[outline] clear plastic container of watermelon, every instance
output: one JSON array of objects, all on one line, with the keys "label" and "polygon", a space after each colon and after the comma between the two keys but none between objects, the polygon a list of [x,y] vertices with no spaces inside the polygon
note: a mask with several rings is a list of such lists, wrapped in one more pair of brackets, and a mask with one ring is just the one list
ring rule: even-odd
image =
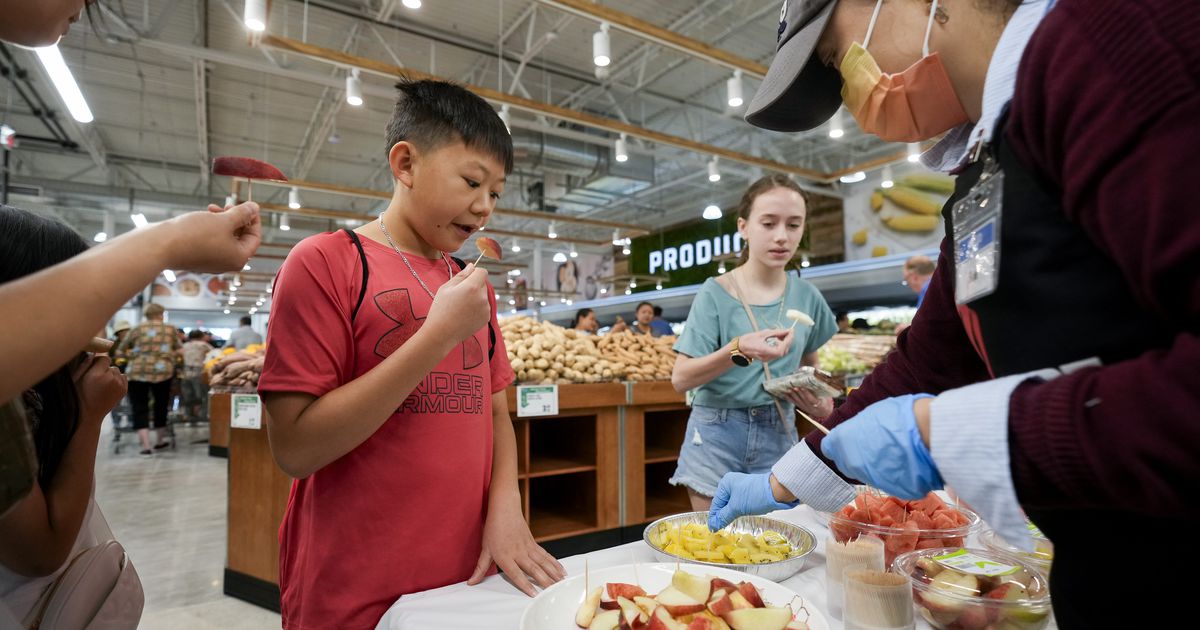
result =
[{"label": "clear plastic container of watermelon", "polygon": [[865,486],[859,486],[857,499],[835,513],[821,513],[827,517],[832,536],[840,543],[866,535],[883,539],[885,546],[885,566],[889,566],[897,556],[914,550],[964,546],[970,535],[980,528],[982,521],[977,514],[965,506],[953,503],[936,493],[932,493],[919,500],[903,500]]}]

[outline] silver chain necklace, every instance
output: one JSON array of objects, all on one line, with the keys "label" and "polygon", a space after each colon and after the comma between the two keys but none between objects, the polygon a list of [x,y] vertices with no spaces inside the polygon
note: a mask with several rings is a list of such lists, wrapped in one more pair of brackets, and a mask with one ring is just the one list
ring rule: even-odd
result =
[{"label": "silver chain necklace", "polygon": [[[393,241],[384,224],[382,215],[379,219],[380,227],[388,243],[397,254],[399,254],[402,260],[410,272],[431,299],[435,299],[435,295],[417,273],[405,255],[396,245]],[[443,253],[442,259],[446,264],[450,279],[454,276],[452,269],[449,262]]]}]

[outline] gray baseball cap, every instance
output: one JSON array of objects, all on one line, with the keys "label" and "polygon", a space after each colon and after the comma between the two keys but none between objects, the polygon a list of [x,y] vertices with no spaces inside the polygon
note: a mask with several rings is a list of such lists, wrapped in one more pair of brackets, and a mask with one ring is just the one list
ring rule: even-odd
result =
[{"label": "gray baseball cap", "polygon": [[841,105],[841,77],[838,71],[825,65],[813,54],[838,0],[785,0],[780,12],[780,20],[777,32],[777,52],[771,63],[767,73],[749,105],[745,118],[752,125],[769,130],[795,132],[812,129],[826,122]]}]

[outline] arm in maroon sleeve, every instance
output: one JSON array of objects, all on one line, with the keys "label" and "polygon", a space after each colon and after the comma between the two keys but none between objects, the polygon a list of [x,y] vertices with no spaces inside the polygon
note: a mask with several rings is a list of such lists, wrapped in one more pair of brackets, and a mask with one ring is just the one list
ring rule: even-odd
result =
[{"label": "arm in maroon sleeve", "polygon": [[[937,393],[990,378],[986,368],[971,344],[957,311],[952,284],[949,280],[953,272],[950,239],[946,236],[942,241],[939,261],[927,291],[926,297],[911,326],[897,337],[897,345],[863,382],[823,423],[831,428],[852,417],[868,405],[885,398],[914,393]],[[820,442],[824,435],[814,430],[806,439],[813,452],[834,467],[822,454]]]},{"label": "arm in maroon sleeve", "polygon": [[1007,138],[1022,161],[1062,193],[1064,211],[1116,262],[1139,303],[1174,331],[1174,343],[1131,360],[1018,387],[1011,398],[1009,427],[1014,483],[1022,504],[1039,507],[1109,507],[1162,516],[1197,515],[1200,492],[1200,265],[1200,216],[1195,195],[1200,176],[1200,160],[1195,157],[1200,131],[1200,14],[1181,3],[1164,0],[1060,0],[1040,26],[1022,60]]}]

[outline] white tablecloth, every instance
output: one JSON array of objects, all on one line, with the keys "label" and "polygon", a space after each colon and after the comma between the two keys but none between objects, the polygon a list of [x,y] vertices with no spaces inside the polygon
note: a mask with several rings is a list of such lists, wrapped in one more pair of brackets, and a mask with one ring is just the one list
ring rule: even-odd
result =
[{"label": "white tablecloth", "polygon": [[[532,600],[499,575],[493,575],[479,585],[471,586],[461,583],[405,596],[399,599],[380,620],[376,630],[449,630],[518,629],[522,613]],[[789,510],[773,512],[769,516],[805,527],[816,535],[817,545],[804,569],[779,584],[801,595],[825,616],[833,630],[842,630],[843,624],[829,614],[826,604],[824,543],[829,534],[828,529],[808,505]],[[594,569],[633,563],[648,563],[657,561],[650,548],[642,540],[560,560],[570,576],[583,573],[585,557],[590,569]],[[917,615],[917,628],[931,628]]]}]

